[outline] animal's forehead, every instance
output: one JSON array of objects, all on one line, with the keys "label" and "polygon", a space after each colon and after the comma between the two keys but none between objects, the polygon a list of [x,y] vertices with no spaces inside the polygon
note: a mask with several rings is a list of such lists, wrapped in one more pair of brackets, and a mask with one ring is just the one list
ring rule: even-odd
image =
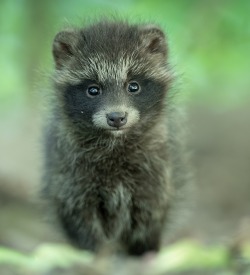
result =
[{"label": "animal's forehead", "polygon": [[101,54],[96,55],[77,58],[76,62],[71,69],[67,69],[60,71],[56,71],[54,79],[58,84],[62,84],[66,83],[77,84],[81,83],[83,79],[87,79],[104,83],[114,81],[118,84],[122,84],[129,80],[137,80],[133,78],[144,75],[149,78],[153,78],[156,80],[168,81],[171,77],[171,72],[167,70],[163,67],[157,64],[157,66],[148,60],[144,59],[142,60],[135,56],[118,56],[111,60]]},{"label": "animal's forehead", "polygon": [[56,82],[61,84],[65,83],[78,84],[84,79],[88,79],[102,83],[106,83],[110,81],[114,81],[118,84],[122,84],[129,80],[137,80],[133,78],[140,76],[144,75],[146,77],[167,81],[170,77],[170,72],[166,68],[163,63],[156,59],[149,58],[140,54],[140,52],[135,50],[130,52],[121,50],[113,53],[102,51],[98,51],[96,50],[91,53],[79,50],[71,66],[71,67],[56,73],[55,78]]},{"label": "animal's forehead", "polygon": [[129,73],[134,75],[138,74],[142,72],[142,63],[134,59],[133,60],[133,56],[129,57],[125,57],[119,56],[115,59],[110,59],[106,57],[101,54],[86,57],[78,57],[75,63],[71,69],[66,69],[61,71],[57,71],[55,78],[56,82],[63,84],[65,82],[73,84],[79,84],[83,79],[87,79],[95,81],[102,83],[113,82],[113,81],[119,84],[125,83],[128,78]]},{"label": "animal's forehead", "polygon": [[117,83],[126,81],[128,74],[129,71],[134,70],[138,67],[138,63],[133,58],[133,56],[117,55],[116,58],[109,59],[105,55],[101,54],[97,54],[93,56],[90,56],[86,61],[87,67],[85,66],[86,73],[90,75],[95,75],[98,79],[101,82],[105,82],[107,80],[115,80]]}]

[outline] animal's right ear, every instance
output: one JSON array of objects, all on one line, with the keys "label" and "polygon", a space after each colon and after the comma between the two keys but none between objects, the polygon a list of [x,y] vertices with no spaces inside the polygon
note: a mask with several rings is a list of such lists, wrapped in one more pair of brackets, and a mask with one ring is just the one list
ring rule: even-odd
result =
[{"label": "animal's right ear", "polygon": [[74,54],[74,52],[75,46],[77,42],[77,38],[76,31],[72,30],[67,30],[65,31],[59,32],[55,37],[53,43],[53,51],[52,49],[54,59],[56,66],[56,68],[60,69]]}]

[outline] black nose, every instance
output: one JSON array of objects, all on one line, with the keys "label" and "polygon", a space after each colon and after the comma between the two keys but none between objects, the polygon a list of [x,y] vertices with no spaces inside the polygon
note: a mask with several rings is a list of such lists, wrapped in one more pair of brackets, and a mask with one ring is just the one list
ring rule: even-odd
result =
[{"label": "black nose", "polygon": [[127,113],[116,112],[112,112],[112,113],[107,114],[107,124],[110,126],[118,128],[124,126],[127,122]]}]

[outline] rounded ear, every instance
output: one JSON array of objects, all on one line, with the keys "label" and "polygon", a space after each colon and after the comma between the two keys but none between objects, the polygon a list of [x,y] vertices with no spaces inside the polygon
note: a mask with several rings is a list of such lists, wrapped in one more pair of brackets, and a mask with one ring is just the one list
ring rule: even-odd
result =
[{"label": "rounded ear", "polygon": [[52,48],[53,55],[55,62],[57,68],[61,68],[64,64],[66,62],[74,55],[74,47],[76,44],[77,40],[77,36],[76,31],[72,30],[64,30],[66,31],[59,32],[55,37],[53,43],[53,50]]},{"label": "rounded ear", "polygon": [[165,57],[167,54],[167,45],[164,32],[158,27],[154,25],[146,25],[141,28],[142,47],[147,51],[147,52],[152,54],[157,53],[163,54]]}]

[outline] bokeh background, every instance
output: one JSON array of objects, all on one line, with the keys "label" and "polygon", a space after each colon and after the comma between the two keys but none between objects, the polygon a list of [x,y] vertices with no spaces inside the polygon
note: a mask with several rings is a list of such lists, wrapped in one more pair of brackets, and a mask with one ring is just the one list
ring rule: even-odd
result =
[{"label": "bokeh background", "polygon": [[190,132],[189,145],[193,152],[193,162],[197,186],[195,195],[196,205],[186,224],[175,238],[195,238],[205,242],[227,243],[241,234],[243,228],[249,228],[250,210],[250,18],[250,1],[246,0],[188,0],[122,0],[71,0],[38,1],[30,0],[0,0],[0,191],[0,244],[26,251],[31,250],[42,242],[64,241],[53,226],[49,226],[44,219],[45,214],[36,207],[35,193],[39,183],[41,164],[41,127],[42,115],[46,103],[45,99],[50,90],[49,76],[54,67],[50,49],[55,33],[68,25],[80,25],[103,16],[117,15],[132,21],[147,21],[159,23],[167,33],[170,52],[170,59],[178,75],[176,86],[180,91],[180,97],[187,107],[189,115],[189,126]]}]

